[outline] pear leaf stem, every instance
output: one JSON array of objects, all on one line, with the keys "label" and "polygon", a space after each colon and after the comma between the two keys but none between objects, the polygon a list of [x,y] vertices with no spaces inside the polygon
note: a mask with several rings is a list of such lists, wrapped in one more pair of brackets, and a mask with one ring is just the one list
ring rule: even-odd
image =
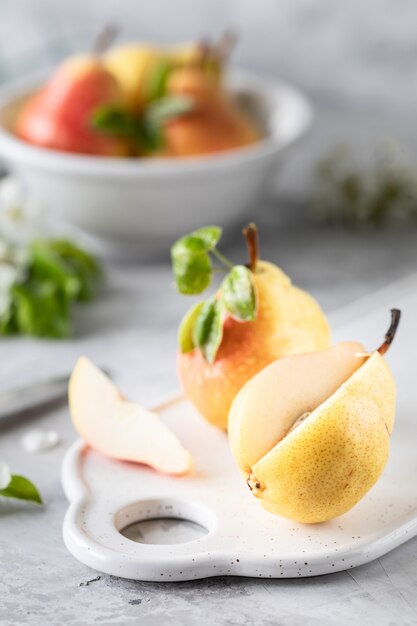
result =
[{"label": "pear leaf stem", "polygon": [[401,310],[393,308],[395,309],[391,309],[391,323],[389,328],[385,336],[384,342],[381,345],[377,350],[382,356],[386,353],[394,339],[397,331],[401,316]]},{"label": "pear leaf stem", "polygon": [[259,249],[258,232],[256,224],[252,222],[244,228],[242,232],[247,242],[248,253],[249,261],[249,268],[252,272],[256,271],[257,262],[259,259]]},{"label": "pear leaf stem", "polygon": [[214,256],[222,263],[228,268],[231,269],[234,267],[232,262],[228,259],[214,247],[211,251]]}]

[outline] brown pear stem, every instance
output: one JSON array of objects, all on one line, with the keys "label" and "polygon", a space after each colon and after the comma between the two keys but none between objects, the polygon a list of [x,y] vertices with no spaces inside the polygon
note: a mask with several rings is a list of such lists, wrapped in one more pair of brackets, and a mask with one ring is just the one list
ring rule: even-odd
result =
[{"label": "brown pear stem", "polygon": [[258,232],[256,224],[251,222],[241,231],[246,239],[248,251],[249,263],[249,268],[252,272],[256,271],[257,262],[259,259],[259,249]]},{"label": "brown pear stem", "polygon": [[213,56],[217,58],[220,63],[224,64],[229,59],[230,55],[238,40],[238,35],[232,30],[226,30],[219,39],[213,47],[212,52]]},{"label": "brown pear stem", "polygon": [[118,26],[112,23],[109,23],[104,26],[98,34],[93,43],[92,50],[94,56],[100,56],[107,51],[107,50],[113,42],[120,30]]},{"label": "brown pear stem", "polygon": [[401,315],[401,311],[398,309],[391,309],[391,323],[389,328],[385,336],[384,342],[380,346],[377,351],[382,355],[386,353],[394,339],[397,331],[400,320]]}]

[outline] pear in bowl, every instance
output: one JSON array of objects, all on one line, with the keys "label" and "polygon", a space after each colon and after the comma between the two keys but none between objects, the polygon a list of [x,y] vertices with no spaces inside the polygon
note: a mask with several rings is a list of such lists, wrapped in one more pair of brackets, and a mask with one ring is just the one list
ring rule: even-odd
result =
[{"label": "pear in bowl", "polygon": [[339,343],[326,350],[286,357],[271,364],[250,380],[241,390],[233,402],[229,417],[229,440],[234,458],[254,496],[271,512],[299,522],[312,523],[322,522],[336,517],[348,511],[359,502],[380,477],[388,458],[390,441],[394,421],[396,389],[392,374],[383,357],[394,336],[401,313],[393,308],[391,325],[384,342],[378,350],[368,354],[360,343],[352,342]]}]

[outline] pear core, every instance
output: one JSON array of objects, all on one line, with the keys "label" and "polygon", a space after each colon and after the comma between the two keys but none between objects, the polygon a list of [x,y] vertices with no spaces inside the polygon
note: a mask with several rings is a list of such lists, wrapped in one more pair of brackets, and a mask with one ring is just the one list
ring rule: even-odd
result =
[{"label": "pear core", "polygon": [[[291,356],[273,362],[258,375],[255,385],[247,384],[242,390],[236,399],[229,418],[229,432],[232,441],[237,439],[240,450],[239,457],[244,459],[242,470],[250,472],[254,464],[264,456],[285,437],[306,421],[316,408],[334,394],[366,360],[364,345],[354,342],[343,342],[323,351]],[[239,405],[245,407],[243,411],[239,410]]]}]

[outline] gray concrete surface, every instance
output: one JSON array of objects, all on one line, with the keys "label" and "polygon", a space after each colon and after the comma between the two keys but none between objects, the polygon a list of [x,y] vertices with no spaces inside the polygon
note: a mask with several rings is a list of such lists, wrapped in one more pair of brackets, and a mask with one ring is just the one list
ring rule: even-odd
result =
[{"label": "gray concrete surface", "polygon": [[[32,624],[139,624],[148,626],[183,625],[313,625],[317,624],[408,625],[417,623],[417,540],[413,540],[377,561],[349,572],[305,580],[259,580],[224,578],[166,585],[119,580],[105,575],[86,586],[79,585],[97,576],[95,572],[80,564],[67,553],[61,538],[61,524],[67,505],[59,482],[59,468],[64,451],[75,437],[66,406],[0,424],[0,458],[9,462],[14,471],[27,474],[39,485],[46,503],[42,508],[9,501],[0,501],[0,622],[1,626]],[[69,369],[79,354],[83,353],[111,368],[116,379],[128,395],[149,404],[175,389],[175,328],[187,303],[173,292],[168,266],[162,264],[145,268],[110,268],[107,288],[100,301],[80,312],[77,321],[77,336],[73,341],[53,343],[18,339],[0,342],[1,386],[5,387]],[[263,228],[263,256],[280,263],[299,284],[312,290],[329,313],[355,298],[406,274],[417,267],[417,232],[404,229],[359,234],[337,229],[323,229],[311,223],[294,219],[294,212],[302,211],[302,206],[282,203],[265,206],[258,216]],[[29,456],[20,450],[19,437],[32,425],[55,428],[63,440],[56,450],[41,456]],[[229,246],[228,253],[237,260],[243,251],[242,243],[238,240]],[[277,215],[285,205],[289,213],[284,225]]]},{"label": "gray concrete surface", "polygon": [[[417,144],[415,117],[417,91],[409,86],[416,83],[417,55],[415,31],[416,5],[410,0],[367,0],[360,3],[331,3],[324,0],[289,2],[238,0],[155,0],[150,4],[117,0],[75,0],[65,5],[48,0],[17,0],[0,6],[0,82],[52,62],[75,45],[75,30],[85,42],[100,22],[116,16],[128,36],[136,35],[171,40],[218,32],[228,25],[236,26],[243,35],[235,62],[289,79],[308,91],[316,105],[317,119],[312,133],[293,153],[270,200],[254,208],[252,217],[261,225],[263,256],[280,264],[299,285],[309,289],[329,312],[417,269],[417,229],[404,226],[358,232],[317,225],[310,213],[311,166],[334,142],[349,140],[362,153],[386,135],[398,137],[415,159]],[[0,501],[0,626],[40,625],[139,624],[144,626],[321,625],[325,624],[397,626],[417,624],[417,538],[375,562],[352,571],[313,579],[265,581],[227,578],[164,585],[121,580],[104,575],[88,585],[79,586],[97,575],[68,555],[61,538],[61,524],[67,506],[59,481],[60,460],[75,437],[65,405],[0,425],[0,458],[9,462],[15,472],[27,473],[40,487],[46,505],[41,508],[10,501]],[[77,314],[77,332],[75,340],[55,343],[18,339],[0,341],[0,388],[70,370],[80,352],[107,366],[128,395],[149,404],[176,389],[175,367],[175,328],[188,303],[174,294],[167,263],[137,267],[109,267],[108,284],[100,300]],[[59,448],[43,456],[28,456],[20,450],[19,436],[33,425],[55,428],[63,439]],[[227,245],[229,255],[240,260],[244,247],[238,236]]]}]

